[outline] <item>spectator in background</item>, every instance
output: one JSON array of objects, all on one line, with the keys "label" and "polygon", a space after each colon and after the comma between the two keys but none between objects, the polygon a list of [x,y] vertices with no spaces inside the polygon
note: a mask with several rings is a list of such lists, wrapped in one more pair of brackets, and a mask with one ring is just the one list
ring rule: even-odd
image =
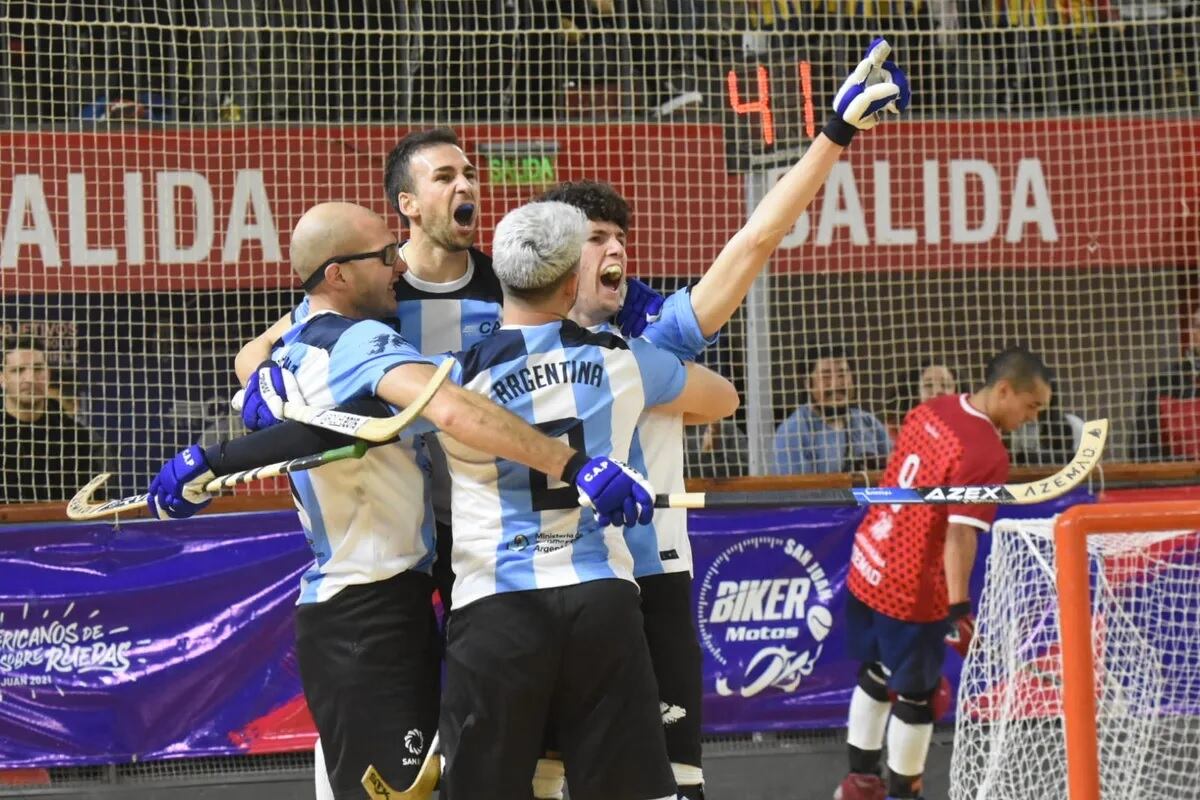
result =
[{"label": "spectator in background", "polygon": [[1081,417],[1061,410],[1057,387],[1052,384],[1053,396],[1045,411],[1036,419],[1013,431],[1009,448],[1013,464],[1021,466],[1065,465],[1073,456],[1082,439],[1083,421]]},{"label": "spectator in background", "polygon": [[796,409],[777,429],[773,446],[774,474],[830,473],[878,469],[885,463],[892,444],[886,428],[875,416],[855,405],[855,382],[847,352],[841,346],[819,348],[810,359],[807,374],[808,402]]},{"label": "spectator in background", "polygon": [[927,361],[910,373],[908,380],[897,386],[887,403],[885,418],[890,435],[894,438],[906,415],[913,407],[934,397],[946,394],[955,394],[958,390],[956,377],[952,369],[944,364]]},{"label": "spectator in background", "polygon": [[1200,306],[1192,312],[1187,333],[1187,345],[1183,359],[1153,377],[1149,382],[1140,400],[1133,457],[1140,461],[1181,460],[1200,459]]},{"label": "spectator in background", "polygon": [[89,434],[73,417],[65,413],[59,400],[54,399],[46,355],[39,343],[22,337],[5,345],[2,372],[4,417],[0,440],[0,500],[6,503],[60,501],[68,499],[91,478],[96,467],[95,449]]},{"label": "spectator in background", "polygon": [[690,477],[711,478],[741,477],[748,474],[749,445],[747,436],[740,426],[730,417],[706,425],[685,427],[686,474]]}]

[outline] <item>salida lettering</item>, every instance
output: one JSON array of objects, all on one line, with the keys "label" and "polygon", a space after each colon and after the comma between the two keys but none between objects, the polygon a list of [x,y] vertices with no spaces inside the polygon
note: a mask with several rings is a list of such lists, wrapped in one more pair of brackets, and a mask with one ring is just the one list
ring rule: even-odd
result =
[{"label": "salida lettering", "polygon": [[[82,172],[67,174],[67,262],[74,267],[113,266],[123,263],[135,266],[152,261],[162,264],[204,263],[214,257],[214,246],[220,245],[220,263],[233,264],[243,260],[246,243],[257,243],[264,262],[277,263],[283,260],[263,171],[250,169],[237,169],[232,188],[221,185],[216,193],[206,176],[194,171],[162,171],[151,174],[156,212],[151,228],[143,210],[147,203],[146,175],[136,171],[123,174],[123,192]],[[60,196],[63,187],[52,181],[49,193],[40,174],[30,173],[13,175],[0,248],[0,268],[14,268],[23,254],[49,269],[63,266],[61,219],[51,214],[47,198]],[[217,242],[217,208],[226,209],[223,241]],[[125,225],[111,226],[110,214],[124,219]],[[147,234],[148,227],[158,235],[152,242]],[[183,217],[181,208],[191,208],[191,213]],[[156,251],[147,254],[152,243]]]},{"label": "salida lettering", "polygon": [[[825,248],[841,241],[838,231],[844,228],[852,245],[917,245],[921,237],[928,244],[988,244],[1000,236],[1009,245],[1028,240],[1051,243],[1060,239],[1042,160],[1035,158],[1019,159],[1009,177],[1010,190],[1005,194],[998,167],[980,159],[951,159],[946,166],[933,159],[922,162],[923,214],[913,227],[900,227],[893,212],[893,184],[890,161],[875,160],[870,178],[874,191],[873,215],[868,215],[858,188],[861,177],[850,162],[835,164],[825,184],[813,244]],[[806,211],[781,243],[782,249],[797,248],[809,242],[811,223]],[[943,183],[948,184],[949,203],[942,205]],[[778,174],[769,173],[768,186],[787,170],[782,167]],[[869,232],[868,221],[873,221],[873,231]]]}]

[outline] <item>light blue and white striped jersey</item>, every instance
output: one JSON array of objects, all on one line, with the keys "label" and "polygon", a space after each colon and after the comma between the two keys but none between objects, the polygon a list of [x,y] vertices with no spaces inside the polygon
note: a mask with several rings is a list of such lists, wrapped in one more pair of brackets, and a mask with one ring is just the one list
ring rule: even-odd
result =
[{"label": "light blue and white striped jersey", "polygon": [[[419,353],[434,354],[467,350],[499,329],[502,311],[502,289],[493,271],[491,257],[473,248],[469,252],[468,269],[461,278],[447,283],[433,283],[420,279],[411,271],[405,272],[396,284],[396,316],[400,323],[399,332]],[[307,317],[309,300],[307,294],[291,312],[293,324]]]},{"label": "light blue and white striped jersey", "polygon": [[[433,526],[425,472],[418,466],[413,441],[406,441],[370,449],[362,458],[334,462],[315,470],[291,474],[294,498],[306,536],[314,552],[315,565],[302,576],[299,604],[325,601],[346,586],[381,581],[407,570],[430,571],[433,558]],[[384,375],[392,368],[408,363],[429,363],[388,324],[370,320],[353,320],[332,312],[317,312],[287,331],[272,353],[272,359],[294,374],[307,404],[326,409],[373,394]],[[431,430],[427,424],[410,428],[405,435]]]},{"label": "light blue and white striped jersey", "polygon": [[[651,408],[643,412],[638,422],[630,454],[630,464],[644,473],[658,493],[678,493],[686,491],[684,479],[683,415],[658,412]],[[692,572],[692,557],[685,509],[658,509],[650,524],[626,529],[626,538],[634,559],[634,575],[639,578],[663,573]],[[675,355],[683,361],[694,361],[705,348],[716,342],[717,335],[706,339],[701,331],[691,301],[690,288],[672,293],[664,303],[658,320],[647,326],[642,335],[659,348]],[[615,327],[605,324],[601,329],[616,332]]]},{"label": "light blue and white striped jersey", "polygon": [[[483,394],[552,437],[560,437],[582,452],[627,460],[636,422],[645,407],[669,402],[681,392],[686,378],[680,359],[641,340],[627,342],[613,334],[589,332],[569,321],[536,326],[507,326],[473,349],[456,355],[455,380],[467,389]],[[524,466],[477,451],[443,435],[440,440],[448,456],[453,489],[455,604],[457,608],[492,594],[569,585],[606,578],[632,579],[632,556],[621,529],[598,526],[592,512],[578,507],[576,489]]]},{"label": "light blue and white striped jersey", "polygon": [[428,354],[468,350],[498,330],[501,324],[502,304],[502,289],[493,271],[490,256],[472,248],[469,252],[468,270],[460,279],[446,283],[430,283],[419,278],[410,271],[405,273],[396,285],[397,311],[402,335],[420,352]]},{"label": "light blue and white striped jersey", "polygon": [[[420,353],[428,355],[468,350],[500,329],[502,310],[502,289],[492,267],[492,258],[475,248],[468,250],[468,270],[457,280],[445,283],[433,283],[420,279],[410,269],[396,282],[397,316],[400,334]],[[433,437],[428,437],[429,448],[420,455],[432,474],[432,502],[439,521],[449,525],[450,492],[445,457]],[[309,309],[306,296],[292,312],[293,321],[303,319]]]}]

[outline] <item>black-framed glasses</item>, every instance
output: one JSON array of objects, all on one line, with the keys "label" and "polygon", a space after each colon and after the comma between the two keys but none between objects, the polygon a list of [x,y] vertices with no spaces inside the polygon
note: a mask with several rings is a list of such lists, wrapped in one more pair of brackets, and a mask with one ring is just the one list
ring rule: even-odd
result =
[{"label": "black-framed glasses", "polygon": [[379,258],[386,267],[394,267],[399,257],[399,247],[398,243],[393,242],[378,251],[333,257],[328,259],[321,264],[316,269],[302,285],[304,291],[309,292],[318,285],[324,279],[327,266],[372,258]]}]

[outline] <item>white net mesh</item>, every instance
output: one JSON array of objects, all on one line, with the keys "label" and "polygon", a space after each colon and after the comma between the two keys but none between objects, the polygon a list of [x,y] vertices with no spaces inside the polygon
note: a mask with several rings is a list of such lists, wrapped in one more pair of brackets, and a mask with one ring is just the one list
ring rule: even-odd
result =
[{"label": "white net mesh", "polygon": [[[1093,659],[1096,672],[1097,728],[1103,798],[1200,797],[1200,786],[1194,779],[1194,766],[1200,751],[1200,535],[1193,531],[1089,535],[1088,546],[1092,585]],[[1061,661],[1052,520],[999,522],[994,530],[987,582],[980,603],[975,643],[965,664],[960,689],[951,776],[951,800],[1015,800],[1067,796],[1066,760],[1061,689]]]},{"label": "white net mesh", "polygon": [[[692,474],[735,475],[764,471],[774,426],[805,400],[807,359],[814,346],[834,342],[849,348],[862,406],[891,425],[915,402],[917,373],[926,362],[948,365],[962,389],[978,382],[986,356],[1012,342],[1038,349],[1057,370],[1060,411],[1114,419],[1110,457],[1156,459],[1200,456],[1194,375],[1181,365],[1197,289],[1198,230],[1197,11],[1191,2],[1051,2],[719,0],[190,0],[13,0],[0,5],[0,280],[2,329],[43,339],[51,386],[89,440],[68,437],[44,459],[31,447],[49,433],[20,419],[6,428],[5,500],[66,496],[100,462],[119,473],[121,492],[135,492],[174,449],[227,428],[233,352],[298,298],[286,262],[288,232],[305,207],[332,198],[362,202],[393,218],[381,188],[384,157],[400,137],[417,126],[454,124],[484,180],[482,247],[500,214],[560,179],[598,178],[612,182],[633,204],[632,271],[664,290],[698,278],[782,165],[790,164],[824,121],[833,92],[875,33],[887,34],[912,80],[916,99],[906,118],[859,137],[808,215],[787,238],[747,308],[736,316],[711,358],[739,383],[745,404],[734,423],[692,438]],[[1061,463],[1073,448],[1070,423],[1060,413],[1013,440],[1016,461]],[[1168,397],[1170,425],[1159,431],[1160,394]],[[742,113],[731,106],[731,72]]]}]

